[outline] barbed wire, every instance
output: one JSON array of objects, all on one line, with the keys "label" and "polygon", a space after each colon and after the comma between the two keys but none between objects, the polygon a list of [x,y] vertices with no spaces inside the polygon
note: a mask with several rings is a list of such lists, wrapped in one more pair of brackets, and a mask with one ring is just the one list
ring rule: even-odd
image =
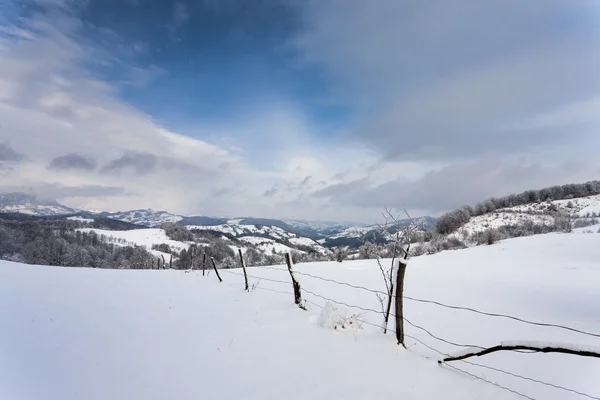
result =
[{"label": "barbed wire", "polygon": [[[532,325],[539,326],[550,327],[567,330],[581,334],[600,338],[600,333],[589,332],[564,325],[544,322],[534,321],[506,314],[484,311],[468,307],[447,304],[437,301],[423,299],[404,295],[403,298],[415,302],[432,304],[450,309],[457,310],[467,311],[483,315],[500,318],[505,318]],[[388,296],[390,295],[384,291],[368,288],[364,286],[351,284],[349,283],[321,277],[316,275],[294,270],[295,274],[309,277],[315,279],[349,287],[356,289],[363,290],[376,294]],[[261,268],[287,272],[287,269],[264,266],[259,266]],[[398,297],[395,295],[391,295],[392,298]]]},{"label": "barbed wire", "polygon": [[[600,400],[600,397],[598,397],[559,385],[524,376],[494,367],[464,360],[459,361],[477,367],[495,371],[510,376],[529,381],[556,389],[562,390],[595,400]],[[495,386],[527,399],[534,400],[534,398],[479,376],[463,370],[457,367],[444,362],[438,361],[439,365],[444,365],[467,375]],[[386,314],[382,311],[349,304],[323,296],[307,289],[301,288],[302,291],[314,296],[333,303],[351,308],[355,308],[367,312],[372,312],[381,315]],[[424,332],[431,337],[437,340],[457,347],[474,348],[485,348],[477,345],[466,345],[453,342],[442,338],[432,333],[425,328],[405,318],[402,318],[411,326]],[[359,286],[320,277],[305,273],[293,272],[295,273],[330,282],[378,293],[387,294],[384,292],[378,291]],[[405,337],[411,339],[439,355],[446,356],[450,356],[449,354],[441,351],[429,345],[418,338],[408,334],[404,334]],[[290,281],[285,281],[268,278],[247,275],[248,278],[289,285]],[[480,311],[464,307],[450,306],[439,302],[416,299],[416,301],[422,301],[452,308],[464,309],[469,311],[478,312]],[[277,293],[293,296],[293,293],[262,287],[255,286],[253,290],[266,290]],[[305,302],[322,309],[326,307],[305,298]],[[382,329],[382,326],[365,320],[361,320],[364,324]],[[224,269],[223,272],[243,277],[243,274],[238,273]],[[285,269],[265,267],[268,269],[272,269],[284,272],[289,271]],[[387,328],[387,332],[398,333],[393,329]],[[396,317],[394,313],[390,313],[390,317]],[[497,314],[493,316],[505,316],[502,314]],[[553,326],[553,324],[547,324]],[[426,358],[430,357],[422,356]]]},{"label": "barbed wire", "polygon": [[[462,344],[454,342],[447,340],[435,335],[425,328],[412,322],[407,319],[403,317],[403,320],[407,322],[410,325],[425,332],[427,334],[433,338],[440,341],[454,346],[466,348],[477,348],[484,349],[485,347],[480,346],[476,345],[466,344]],[[303,288],[301,290],[312,295],[333,303],[345,306],[351,308],[355,308],[367,312],[373,312],[385,316],[385,312],[377,310],[349,304],[326,297]],[[389,316],[395,318],[396,314],[390,313]]]},{"label": "barbed wire", "polygon": [[354,308],[359,309],[366,312],[372,312],[383,315],[385,314],[382,311],[373,309],[371,308],[367,308],[359,306],[351,305],[344,302],[334,300],[313,292],[304,288],[301,287],[301,291],[303,291],[307,293],[320,298],[324,300],[329,301],[333,303],[345,306],[350,308]]},{"label": "barbed wire", "polygon": [[468,364],[502,373],[511,376],[533,382],[551,387],[569,392],[592,399],[596,400],[600,400],[600,397],[596,397],[591,395],[558,385],[532,378],[513,373],[497,368],[464,360],[459,360]]},{"label": "barbed wire", "polygon": [[596,337],[600,337],[600,334],[585,331],[563,325],[533,321],[505,314],[489,312],[483,311],[468,307],[457,306],[445,304],[437,301],[427,300],[407,296],[403,298],[413,301],[424,303],[431,303],[445,308],[468,311],[488,316],[506,318],[518,321],[523,323],[540,326],[559,328],[575,332],[582,334]]},{"label": "barbed wire", "polygon": [[531,400],[537,400],[534,398],[529,396],[512,389],[506,387],[495,382],[493,382],[485,378],[476,375],[449,364],[444,363],[444,365],[448,367],[461,372],[472,377],[483,381],[505,390],[522,397]]},{"label": "barbed wire", "polygon": [[474,348],[485,349],[485,347],[480,346],[476,345],[466,344],[461,344],[450,341],[442,338],[435,335],[425,328],[414,323],[410,321],[406,318],[404,316],[403,320],[412,326],[423,331],[430,336],[435,339],[442,342],[459,347],[468,348]]},{"label": "barbed wire", "polygon": [[[248,275],[247,276],[248,278],[257,279],[276,283],[285,284],[289,285],[292,282],[288,281],[276,280],[275,279],[259,277]],[[242,277],[244,277],[244,275],[242,274],[236,273],[226,269],[222,269],[221,272],[223,272]]]}]

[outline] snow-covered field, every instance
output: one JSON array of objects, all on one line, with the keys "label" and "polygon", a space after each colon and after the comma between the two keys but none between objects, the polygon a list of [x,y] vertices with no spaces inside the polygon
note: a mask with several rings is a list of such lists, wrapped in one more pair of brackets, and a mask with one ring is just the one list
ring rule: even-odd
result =
[{"label": "snow-covered field", "polygon": [[[396,346],[393,334],[383,335],[376,326],[381,322],[378,314],[341,306],[332,315],[360,314],[354,324],[364,322],[362,329],[336,330],[321,308],[327,301],[304,291],[303,296],[310,301],[308,312],[294,307],[288,271],[250,267],[250,283],[258,286],[246,294],[240,270],[222,270],[223,283],[197,272],[105,270],[32,266],[0,261],[0,313],[3,317],[0,341],[0,398],[24,400],[29,399],[283,399],[516,399],[522,397],[435,362],[440,356],[414,339],[406,337],[407,350]],[[597,296],[600,279],[600,234],[549,234],[503,241],[496,244],[411,258],[406,275],[404,295],[565,325],[586,331],[600,332],[600,303]],[[548,341],[600,347],[600,338],[425,304],[405,299],[405,317],[435,335],[456,343],[490,346],[511,340]],[[506,352],[468,360],[600,397],[600,360],[565,355]],[[375,261],[352,261],[302,264],[295,266],[303,289],[337,301],[377,310],[380,304],[373,293],[312,278],[303,272],[380,290],[384,287]],[[458,361],[450,365],[536,399],[579,399],[579,395]],[[437,340],[421,330],[406,324],[405,333],[442,352],[455,353],[463,349]]]},{"label": "snow-covered field", "polygon": [[[107,238],[112,237],[116,239],[121,239],[127,241],[122,245],[130,245],[132,244],[145,247],[148,251],[156,256],[162,255],[169,258],[169,254],[155,250],[151,250],[153,245],[167,244],[174,250],[180,251],[180,250],[189,248],[189,244],[182,242],[169,239],[164,230],[157,228],[138,229],[123,231],[107,230],[91,228],[81,228],[80,231],[85,232],[90,232],[92,231],[99,235],[105,235]],[[120,244],[115,241],[116,246]]]}]

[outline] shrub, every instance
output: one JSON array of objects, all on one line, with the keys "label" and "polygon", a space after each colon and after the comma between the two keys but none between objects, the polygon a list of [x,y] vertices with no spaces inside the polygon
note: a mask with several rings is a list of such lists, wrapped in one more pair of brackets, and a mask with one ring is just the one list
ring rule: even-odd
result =
[{"label": "shrub", "polygon": [[464,242],[459,239],[455,237],[450,237],[440,243],[443,249],[443,250],[447,250],[462,249],[467,247]]}]

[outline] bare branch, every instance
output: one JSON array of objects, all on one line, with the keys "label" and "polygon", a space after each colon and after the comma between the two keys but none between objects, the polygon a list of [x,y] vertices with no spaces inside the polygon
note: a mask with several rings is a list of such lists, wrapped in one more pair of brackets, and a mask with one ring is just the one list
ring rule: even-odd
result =
[{"label": "bare branch", "polygon": [[600,358],[600,353],[586,349],[579,349],[571,347],[567,347],[555,346],[550,344],[546,345],[535,345],[530,343],[522,344],[515,343],[513,344],[503,344],[482,350],[480,350],[462,354],[454,357],[451,356],[437,362],[440,363],[452,361],[457,361],[476,356],[481,356],[499,351],[507,351],[528,350],[536,352],[549,353],[559,353],[590,357]]}]

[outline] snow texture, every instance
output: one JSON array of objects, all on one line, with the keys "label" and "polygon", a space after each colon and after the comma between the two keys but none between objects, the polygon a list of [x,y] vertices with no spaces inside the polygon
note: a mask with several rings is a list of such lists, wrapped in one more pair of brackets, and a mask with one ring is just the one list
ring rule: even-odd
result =
[{"label": "snow texture", "polygon": [[[125,245],[135,245],[142,246],[149,250],[156,244],[168,244],[172,248],[178,251],[189,248],[189,243],[186,243],[169,239],[164,230],[158,228],[138,229],[123,231],[106,230],[91,228],[81,228],[80,231],[85,232],[94,232],[100,235],[105,235],[107,238],[112,237],[116,239],[122,239],[126,241]],[[116,246],[120,244],[115,241]]]},{"label": "snow texture", "polygon": [[[218,283],[214,275],[170,270],[152,271],[107,270],[34,266],[0,261],[0,313],[3,317],[0,341],[0,398],[21,400],[190,399],[371,399],[390,398],[427,399],[519,399],[514,394],[435,363],[441,355],[406,337],[407,350],[396,345],[394,334],[383,335],[378,327],[382,315],[333,303],[337,316],[359,314],[364,327],[350,335],[331,332],[331,316],[323,315],[324,299],[302,292],[310,308],[304,312],[294,305],[289,273],[283,265],[279,270],[248,267],[250,285],[261,283],[250,293],[245,292],[241,270],[222,270],[223,283]],[[600,303],[596,300],[600,273],[598,235],[561,235],[549,234],[503,241],[498,244],[411,258],[407,266],[404,295],[561,324],[588,331],[600,332]],[[582,348],[598,346],[599,339],[554,328],[536,326],[405,300],[405,316],[440,337],[460,343],[490,347],[512,338],[553,343],[573,343]],[[476,362],[600,397],[600,364],[596,359],[557,354],[527,354],[499,351]],[[378,310],[379,303],[374,293],[308,277],[305,273],[385,291],[377,263],[372,260],[297,264],[294,268],[302,288],[340,302]],[[457,361],[453,366],[538,399],[566,400],[576,398],[570,393]],[[454,353],[461,348],[433,339],[423,331],[406,324],[405,333],[444,353]]]}]

